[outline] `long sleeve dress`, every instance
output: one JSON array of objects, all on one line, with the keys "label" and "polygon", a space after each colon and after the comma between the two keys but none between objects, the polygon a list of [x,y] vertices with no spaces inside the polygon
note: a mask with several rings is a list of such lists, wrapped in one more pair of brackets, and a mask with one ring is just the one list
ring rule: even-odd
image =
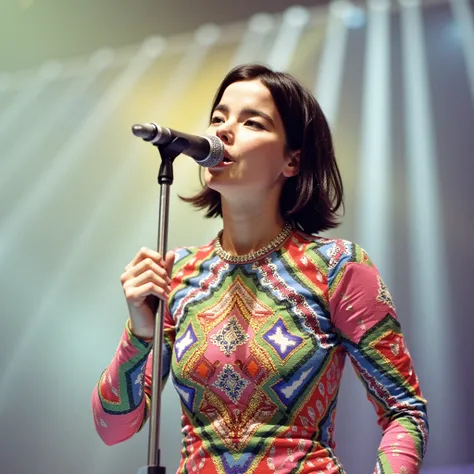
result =
[{"label": "long sleeve dress", "polygon": [[[426,407],[390,294],[369,256],[359,245],[348,241],[311,236],[295,230],[280,248],[256,261],[234,264],[221,259],[216,253],[213,241],[207,246],[177,249],[165,319],[162,378],[167,381],[169,373],[180,398],[182,410],[182,450],[178,473],[309,473],[332,474],[346,472],[336,456],[333,432],[338,391],[345,360],[348,356],[376,411],[382,432],[374,473],[414,474],[419,472],[426,447],[428,432]],[[148,417],[151,392],[151,343],[133,336],[127,324],[114,358],[103,373],[92,394],[92,409],[97,432],[106,444],[111,445],[127,440],[143,427]]]}]

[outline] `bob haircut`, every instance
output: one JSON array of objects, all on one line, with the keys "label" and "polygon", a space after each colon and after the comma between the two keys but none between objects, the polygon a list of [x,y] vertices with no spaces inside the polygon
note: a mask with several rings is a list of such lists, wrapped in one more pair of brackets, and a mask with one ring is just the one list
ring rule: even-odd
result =
[{"label": "bob haircut", "polygon": [[[234,82],[260,80],[270,92],[283,123],[286,137],[286,151],[300,151],[299,173],[295,176],[288,178],[283,186],[280,198],[280,210],[282,217],[308,234],[315,234],[338,226],[337,211],[343,203],[343,186],[341,176],[336,162],[331,134],[327,121],[318,103],[312,94],[288,73],[276,72],[263,65],[251,64],[238,66],[231,70],[223,80],[218,89],[213,102],[210,118],[219,103],[227,87]],[[206,210],[206,218],[222,217],[221,194],[209,188],[203,182],[203,188],[196,196],[180,198],[198,208]]]}]

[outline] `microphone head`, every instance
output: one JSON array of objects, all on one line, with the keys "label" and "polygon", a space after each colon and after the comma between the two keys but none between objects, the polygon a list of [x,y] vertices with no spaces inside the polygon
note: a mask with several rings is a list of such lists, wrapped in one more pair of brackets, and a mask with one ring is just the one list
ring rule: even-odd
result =
[{"label": "microphone head", "polygon": [[136,124],[132,126],[132,133],[136,136],[145,140],[146,141],[150,141],[156,136],[157,132],[157,128],[155,124],[151,123],[147,123],[145,124]]},{"label": "microphone head", "polygon": [[201,166],[211,168],[217,165],[223,161],[224,157],[224,145],[222,141],[218,137],[214,135],[204,135],[203,137],[208,141],[210,146],[209,153],[207,157],[196,162]]}]

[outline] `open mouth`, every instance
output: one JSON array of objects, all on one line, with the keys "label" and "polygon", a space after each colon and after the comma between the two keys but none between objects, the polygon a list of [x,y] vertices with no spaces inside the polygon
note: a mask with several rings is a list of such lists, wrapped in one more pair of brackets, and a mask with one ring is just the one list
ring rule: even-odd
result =
[{"label": "open mouth", "polygon": [[215,166],[216,168],[223,167],[224,167],[233,163],[234,161],[229,156],[225,154],[222,160],[219,164]]}]

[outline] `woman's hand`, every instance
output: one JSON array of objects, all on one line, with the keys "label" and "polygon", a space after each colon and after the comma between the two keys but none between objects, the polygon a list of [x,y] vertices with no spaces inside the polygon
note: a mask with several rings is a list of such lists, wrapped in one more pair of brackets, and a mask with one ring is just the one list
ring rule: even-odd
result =
[{"label": "woman's hand", "polygon": [[128,306],[131,321],[130,328],[133,334],[138,337],[148,339],[154,337],[154,322],[157,305],[156,297],[166,301],[170,292],[171,274],[174,261],[174,253],[170,251],[166,255],[165,261],[158,252],[146,248],[142,248],[131,262],[125,267],[125,271],[121,276],[121,281]]}]

